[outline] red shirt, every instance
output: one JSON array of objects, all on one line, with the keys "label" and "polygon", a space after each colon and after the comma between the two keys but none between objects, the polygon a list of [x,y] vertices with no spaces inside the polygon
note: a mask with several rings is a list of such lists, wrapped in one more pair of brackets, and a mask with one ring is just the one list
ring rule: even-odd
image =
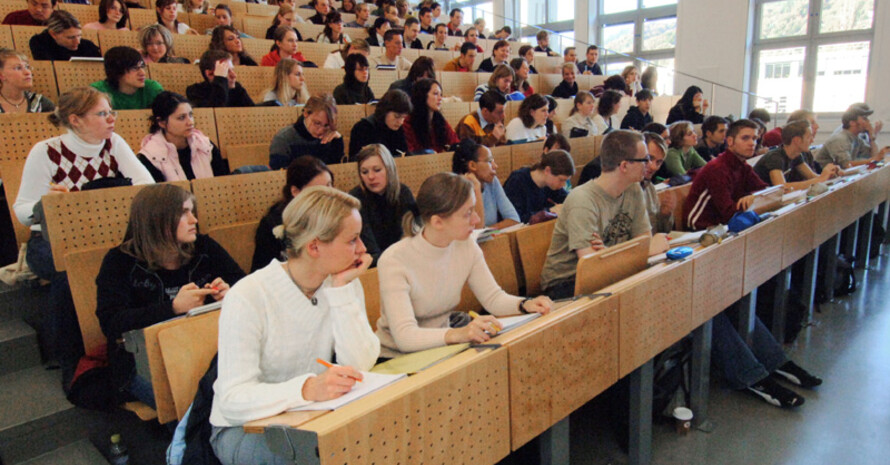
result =
[{"label": "red shirt", "polygon": [[[279,50],[276,49],[262,57],[261,66],[276,66],[281,59],[282,58],[279,53]],[[301,63],[308,61],[302,54],[300,51],[290,57],[291,58],[298,61]]]},{"label": "red shirt", "polygon": [[686,227],[696,230],[701,230],[719,224],[726,224],[737,211],[736,204],[739,199],[759,190],[769,187],[759,177],[750,165],[740,159],[733,153],[727,150],[703,167],[694,178],[689,194],[684,204],[683,213]]},{"label": "red shirt", "polygon": [[409,152],[415,152],[428,149],[431,149],[437,153],[446,152],[444,145],[453,145],[459,143],[459,138],[447,121],[445,121],[445,141],[438,141],[435,132],[431,130],[430,134],[431,146],[425,146],[420,142],[411,125],[411,117],[409,116],[405,121],[402,127],[404,132]]},{"label": "red shirt", "polygon": [[783,144],[782,139],[782,126],[778,126],[764,134],[761,142],[764,147],[773,147],[778,146]]},{"label": "red shirt", "polygon": [[47,22],[39,22],[32,17],[28,10],[20,10],[9,13],[2,22],[2,24],[15,25],[41,26],[45,26]]}]

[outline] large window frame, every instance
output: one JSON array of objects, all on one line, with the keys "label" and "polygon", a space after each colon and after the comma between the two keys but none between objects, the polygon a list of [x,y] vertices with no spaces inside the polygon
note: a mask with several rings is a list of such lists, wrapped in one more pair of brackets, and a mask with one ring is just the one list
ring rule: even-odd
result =
[{"label": "large window frame", "polygon": [[[750,87],[753,93],[757,94],[761,52],[765,51],[800,47],[804,48],[801,90],[801,108],[814,108],[817,71],[817,59],[820,46],[860,42],[869,42],[869,69],[872,62],[874,47],[874,17],[873,15],[871,28],[859,30],[821,33],[820,28],[823,0],[809,0],[809,4],[806,33],[800,36],[760,39],[760,33],[763,22],[762,14],[765,4],[779,2],[785,0],[753,0],[754,16],[750,79]],[[757,97],[751,96],[746,102],[746,112],[757,106]],[[842,111],[820,112],[821,115],[838,116]],[[797,108],[786,108],[784,112],[779,113],[780,118],[795,110]],[[767,110],[773,111],[772,107]]]}]

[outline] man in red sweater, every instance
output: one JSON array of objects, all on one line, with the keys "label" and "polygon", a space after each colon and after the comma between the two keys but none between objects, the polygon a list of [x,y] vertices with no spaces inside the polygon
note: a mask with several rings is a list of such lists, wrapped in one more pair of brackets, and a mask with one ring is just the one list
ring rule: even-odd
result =
[{"label": "man in red sweater", "polygon": [[2,24],[17,25],[45,26],[56,5],[57,0],[27,0],[27,9],[23,10],[14,11],[8,14],[3,20]]},{"label": "man in red sweater", "polygon": [[736,212],[747,210],[755,200],[752,193],[769,187],[757,175],[746,161],[754,156],[757,139],[758,126],[752,120],[742,119],[732,123],[729,127],[726,140],[727,150],[700,170],[693,182],[688,196],[684,204],[683,213],[686,226],[694,230],[701,230],[717,224],[726,224]]}]

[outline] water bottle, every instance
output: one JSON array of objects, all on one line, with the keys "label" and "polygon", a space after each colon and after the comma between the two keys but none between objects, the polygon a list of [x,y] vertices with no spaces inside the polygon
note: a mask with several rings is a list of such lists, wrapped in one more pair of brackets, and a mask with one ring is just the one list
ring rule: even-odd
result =
[{"label": "water bottle", "polygon": [[111,436],[110,460],[111,465],[129,465],[129,458],[126,447],[122,444],[120,434],[115,434]]}]

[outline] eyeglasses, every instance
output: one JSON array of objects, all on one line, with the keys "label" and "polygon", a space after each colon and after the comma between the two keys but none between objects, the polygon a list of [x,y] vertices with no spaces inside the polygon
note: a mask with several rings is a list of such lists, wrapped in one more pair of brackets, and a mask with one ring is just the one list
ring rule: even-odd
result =
[{"label": "eyeglasses", "polygon": [[102,111],[94,113],[92,114],[99,117],[103,119],[107,119],[110,116],[116,118],[118,115],[118,111],[110,110],[112,111]]},{"label": "eyeglasses", "polygon": [[144,70],[146,69],[146,65],[144,62],[129,68],[128,67],[127,71],[135,71]]},{"label": "eyeglasses", "polygon": [[623,161],[629,162],[648,163],[651,161],[651,157],[648,155],[644,158],[637,158],[627,159]]}]

